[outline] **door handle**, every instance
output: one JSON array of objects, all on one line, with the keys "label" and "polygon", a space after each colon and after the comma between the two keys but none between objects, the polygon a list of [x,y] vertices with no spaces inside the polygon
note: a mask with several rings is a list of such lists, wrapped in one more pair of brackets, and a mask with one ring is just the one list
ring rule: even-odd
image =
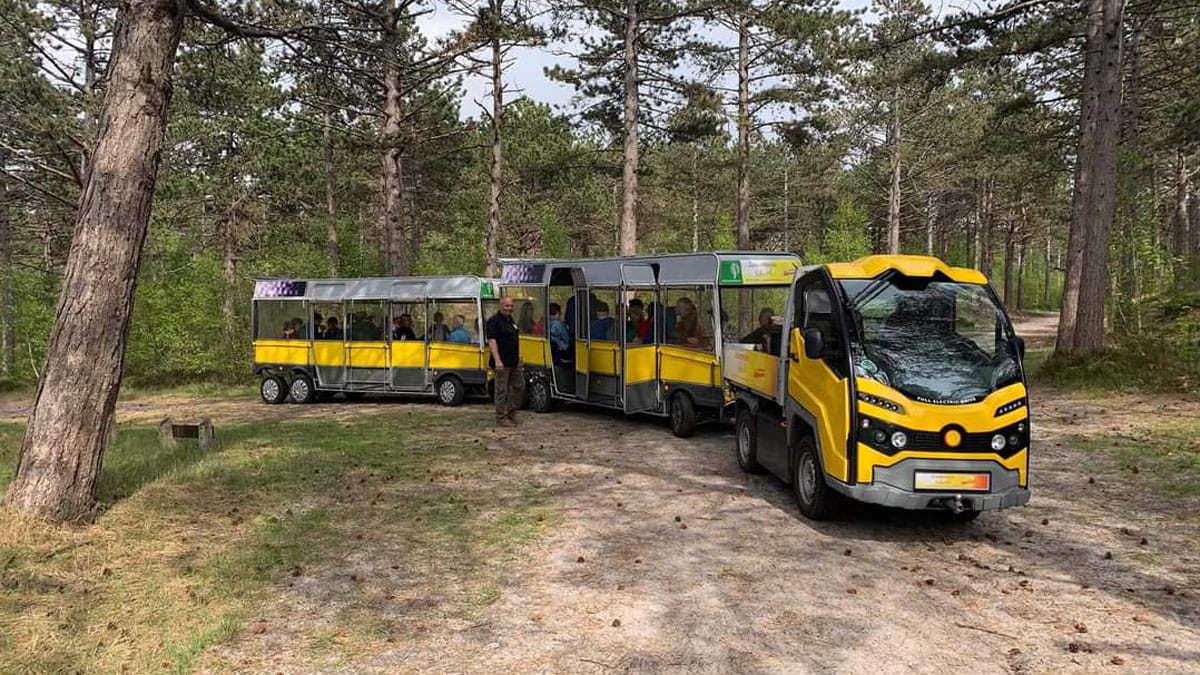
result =
[{"label": "door handle", "polygon": [[789,355],[789,360],[793,362],[798,364],[800,361],[798,354],[794,352],[790,352]]}]

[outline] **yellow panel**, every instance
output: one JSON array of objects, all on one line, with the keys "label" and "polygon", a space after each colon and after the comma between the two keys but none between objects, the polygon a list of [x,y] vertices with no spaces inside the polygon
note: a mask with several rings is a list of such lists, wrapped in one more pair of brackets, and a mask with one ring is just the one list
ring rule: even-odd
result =
[{"label": "yellow panel", "polygon": [[429,345],[430,369],[482,369],[487,367],[487,357],[482,348],[474,344],[468,345],[440,342],[434,342]]},{"label": "yellow panel", "polygon": [[648,346],[644,347],[626,348],[625,356],[626,362],[626,385],[655,380],[657,379],[656,369],[657,353],[654,347]]},{"label": "yellow panel", "polygon": [[906,255],[874,255],[863,257],[851,263],[834,263],[827,266],[830,273],[834,278],[873,278],[886,270],[893,269],[908,276],[923,277],[930,277],[939,271],[958,283],[986,284],[988,279],[980,272],[969,268],[951,267],[935,257]]},{"label": "yellow panel", "polygon": [[778,393],[778,373],[781,359],[765,352],[728,346],[724,351],[723,370],[726,379],[775,400]]},{"label": "yellow panel", "polygon": [[264,364],[309,365],[309,350],[310,342],[301,340],[259,340],[254,342],[254,363]]},{"label": "yellow panel", "polygon": [[312,343],[315,365],[326,366],[341,366],[345,364],[345,348],[343,342],[331,340],[327,341],[317,340]]},{"label": "yellow panel", "polygon": [[788,370],[788,395],[816,418],[824,468],[832,476],[843,481],[848,481],[849,469],[846,454],[846,443],[849,432],[849,378],[840,378],[829,367],[823,359],[812,360],[805,357],[803,332],[795,327],[790,334],[790,353],[799,355],[799,363],[793,362]]},{"label": "yellow panel", "polygon": [[424,368],[426,346],[423,341],[393,341],[391,345],[391,362],[393,368]]},{"label": "yellow panel", "polygon": [[548,339],[544,337],[528,336],[522,335],[520,338],[520,356],[526,365],[543,366],[548,366],[550,362],[548,356]]},{"label": "yellow panel", "polygon": [[389,367],[388,360],[388,347],[386,342],[351,342],[348,347],[349,363],[350,367],[385,369]]},{"label": "yellow panel", "polygon": [[898,413],[860,401],[857,407],[863,414],[916,431],[939,431],[949,424],[959,424],[969,433],[986,432],[1015,423],[1028,416],[1028,407],[1021,407],[1001,417],[995,417],[995,411],[1001,406],[1026,396],[1027,392],[1024,384],[1016,383],[994,392],[981,401],[973,404],[947,405],[928,404],[911,400],[892,388],[870,379],[857,378],[856,383],[859,392],[874,395],[901,406],[904,412]]},{"label": "yellow panel", "polygon": [[616,376],[620,374],[619,361],[620,357],[619,347],[616,343],[600,342],[591,342],[588,358],[589,372],[594,374]]},{"label": "yellow panel", "polygon": [[680,347],[664,345],[659,347],[661,354],[660,378],[665,381],[690,383],[708,386],[721,386],[721,373],[715,354],[690,350]]},{"label": "yellow panel", "polygon": [[1019,475],[1019,483],[1021,487],[1027,487],[1028,450],[1024,449],[1005,460],[993,454],[975,453],[922,452],[912,451],[902,452],[892,456],[885,455],[864,444],[858,443],[858,474],[857,478],[860,483],[873,483],[874,468],[891,466],[906,459],[915,458],[949,461],[956,460],[973,460],[986,459],[995,461],[1010,470],[1017,470]]},{"label": "yellow panel", "polygon": [[579,340],[575,340],[575,358],[576,372],[585,373],[589,371],[588,345],[585,341]]}]

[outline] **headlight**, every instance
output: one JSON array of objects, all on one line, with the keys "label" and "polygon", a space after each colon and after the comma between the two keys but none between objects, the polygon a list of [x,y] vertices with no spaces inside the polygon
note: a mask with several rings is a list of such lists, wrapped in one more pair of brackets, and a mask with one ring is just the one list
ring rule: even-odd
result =
[{"label": "headlight", "polygon": [[907,445],[908,439],[906,434],[901,431],[894,431],[890,438],[892,446],[898,449],[902,449]]},{"label": "headlight", "polygon": [[999,452],[1005,448],[1007,441],[1004,435],[1000,434],[994,434],[991,440],[991,448],[995,451]]},{"label": "headlight", "polygon": [[877,445],[882,445],[886,443],[888,439],[886,432],[880,429],[876,429],[873,433],[873,439]]}]

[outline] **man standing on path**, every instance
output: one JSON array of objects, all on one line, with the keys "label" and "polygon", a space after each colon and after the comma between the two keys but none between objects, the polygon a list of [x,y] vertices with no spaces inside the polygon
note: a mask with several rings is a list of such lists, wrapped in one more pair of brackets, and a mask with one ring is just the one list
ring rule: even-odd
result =
[{"label": "man standing on path", "polygon": [[488,319],[486,325],[486,335],[491,357],[489,365],[494,369],[494,396],[497,425],[517,425],[516,409],[520,404],[524,389],[523,363],[520,358],[518,328],[512,317],[515,303],[512,297],[505,297],[500,300],[500,311]]}]

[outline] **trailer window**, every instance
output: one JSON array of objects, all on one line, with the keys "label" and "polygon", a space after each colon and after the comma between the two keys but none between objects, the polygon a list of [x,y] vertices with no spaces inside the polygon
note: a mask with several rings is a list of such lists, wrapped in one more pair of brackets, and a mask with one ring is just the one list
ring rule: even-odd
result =
[{"label": "trailer window", "polygon": [[514,298],[515,305],[513,317],[517,324],[520,335],[546,336],[545,316],[546,302],[546,288],[540,287],[516,286],[518,287],[502,287],[500,295]]},{"label": "trailer window", "polygon": [[343,308],[341,303],[325,302],[313,303],[313,313],[314,339],[323,340],[343,340],[345,336],[344,331]]},{"label": "trailer window", "polygon": [[413,340],[423,340],[426,334],[426,321],[425,302],[392,302],[391,307],[391,322],[389,331],[392,341]]},{"label": "trailer window", "polygon": [[752,344],[756,348],[778,355],[781,343],[783,315],[787,304],[788,286],[747,286],[743,287],[722,287],[720,293],[722,342]]},{"label": "trailer window", "polygon": [[480,324],[476,300],[471,300],[436,301],[430,304],[432,312],[429,328],[430,341],[447,342],[478,345],[480,341]]},{"label": "trailer window", "polygon": [[609,342],[615,342],[618,338],[616,327],[617,299],[617,291],[612,289],[596,289],[590,294],[589,303],[589,337],[592,341]]},{"label": "trailer window", "polygon": [[348,304],[346,318],[348,326],[343,327],[351,341],[384,341],[389,327],[388,308],[388,302],[371,300],[369,301],[353,301]]},{"label": "trailer window", "polygon": [[714,350],[715,319],[714,314],[715,305],[713,286],[694,286],[692,287],[673,287],[664,290],[663,296],[662,321],[660,334],[665,335],[663,342],[690,349],[710,352]]},{"label": "trailer window", "polygon": [[309,339],[308,312],[308,301],[288,300],[258,300],[255,307],[255,339]]}]

